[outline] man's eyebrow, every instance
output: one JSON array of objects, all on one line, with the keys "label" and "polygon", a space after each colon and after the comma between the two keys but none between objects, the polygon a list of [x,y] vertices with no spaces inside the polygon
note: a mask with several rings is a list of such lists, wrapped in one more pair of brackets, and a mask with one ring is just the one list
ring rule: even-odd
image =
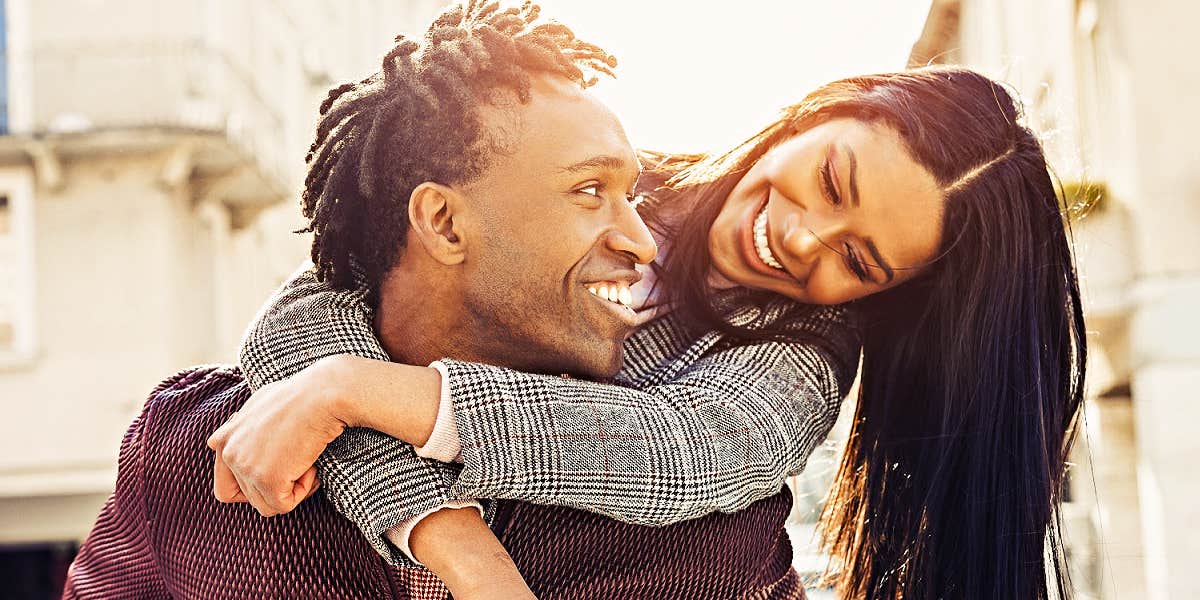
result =
[{"label": "man's eyebrow", "polygon": [[561,171],[573,173],[590,169],[597,169],[620,170],[627,168],[629,162],[619,157],[610,155],[597,155],[558,169]]},{"label": "man's eyebrow", "polygon": [[849,183],[850,197],[851,202],[855,206],[859,206],[859,198],[857,180],[857,162],[856,157],[852,150],[849,146],[843,145],[842,149],[847,154],[849,163],[848,179]]},{"label": "man's eyebrow", "polygon": [[894,269],[884,260],[877,247],[871,238],[864,238],[863,241],[875,261],[875,265],[884,272],[886,279],[885,283],[891,282],[894,278]]}]

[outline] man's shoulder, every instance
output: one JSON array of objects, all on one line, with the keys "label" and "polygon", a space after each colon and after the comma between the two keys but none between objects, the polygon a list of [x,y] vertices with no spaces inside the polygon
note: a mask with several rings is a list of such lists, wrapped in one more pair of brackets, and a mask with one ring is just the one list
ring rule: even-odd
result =
[{"label": "man's shoulder", "polygon": [[188,367],[166,378],[153,389],[152,396],[165,392],[172,393],[181,393],[193,388],[224,384],[228,387],[244,381],[240,368],[236,365],[218,364],[209,364]]},{"label": "man's shoulder", "polygon": [[[136,421],[123,455],[130,463],[122,464],[117,503],[104,510],[126,510],[118,518],[136,524],[153,559],[153,567],[175,592],[187,597],[285,598],[298,597],[388,597],[388,576],[382,562],[353,524],[342,517],[321,494],[308,499],[290,514],[264,519],[248,503],[222,504],[213,496],[213,452],[207,446],[207,438],[241,407],[252,394],[238,367],[207,365],[186,369],[167,378],[152,391],[140,421]],[[96,550],[124,539],[104,531],[90,543]]]},{"label": "man's shoulder", "polygon": [[191,437],[202,435],[206,437],[230,415],[241,407],[249,397],[251,392],[239,368],[231,365],[203,365],[185,369],[165,379],[155,387],[146,401],[142,418],[147,433],[156,434],[165,428],[175,429],[177,434],[181,426],[193,430]]},{"label": "man's shoulder", "polygon": [[179,505],[211,500],[212,451],[206,446],[208,437],[245,403],[251,392],[236,366],[207,365],[189,368],[172,375],[159,384],[149,396],[139,422],[135,422],[137,454],[144,465],[141,491],[149,513],[177,510]]}]

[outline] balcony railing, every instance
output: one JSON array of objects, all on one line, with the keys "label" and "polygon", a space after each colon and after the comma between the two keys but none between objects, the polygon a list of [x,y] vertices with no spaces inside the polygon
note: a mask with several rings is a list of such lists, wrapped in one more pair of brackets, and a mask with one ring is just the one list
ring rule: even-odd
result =
[{"label": "balcony railing", "polygon": [[297,128],[308,129],[300,117],[310,109],[305,102],[309,97],[303,72],[290,73],[278,64],[254,68],[249,62],[257,57],[243,56],[199,42],[151,41],[116,45],[44,45],[34,49],[31,62],[34,103],[32,133],[67,134],[132,129],[158,129],[220,133],[269,176],[287,187],[293,187],[300,177],[302,149],[289,142]]}]

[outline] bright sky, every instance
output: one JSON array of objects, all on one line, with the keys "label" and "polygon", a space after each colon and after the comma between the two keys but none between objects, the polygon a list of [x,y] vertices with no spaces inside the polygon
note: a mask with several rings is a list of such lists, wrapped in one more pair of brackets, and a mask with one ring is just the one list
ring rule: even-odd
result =
[{"label": "bright sky", "polygon": [[604,47],[620,60],[616,80],[603,80],[594,90],[617,112],[635,146],[668,151],[696,151],[722,149],[736,143],[772,120],[779,108],[797,101],[818,85],[845,76],[902,69],[927,15],[930,0],[742,0],[735,2],[664,0],[540,0],[544,15],[569,25],[581,38]]}]

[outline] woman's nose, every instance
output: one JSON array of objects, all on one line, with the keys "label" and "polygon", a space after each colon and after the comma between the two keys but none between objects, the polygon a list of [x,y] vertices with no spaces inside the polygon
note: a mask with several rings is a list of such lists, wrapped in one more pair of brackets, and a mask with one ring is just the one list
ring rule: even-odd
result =
[{"label": "woman's nose", "polygon": [[840,224],[832,222],[820,223],[805,223],[800,220],[798,215],[793,214],[788,217],[788,226],[787,231],[782,241],[783,251],[797,261],[807,265],[816,261],[823,252],[827,251],[833,242],[840,234],[842,228]]}]

